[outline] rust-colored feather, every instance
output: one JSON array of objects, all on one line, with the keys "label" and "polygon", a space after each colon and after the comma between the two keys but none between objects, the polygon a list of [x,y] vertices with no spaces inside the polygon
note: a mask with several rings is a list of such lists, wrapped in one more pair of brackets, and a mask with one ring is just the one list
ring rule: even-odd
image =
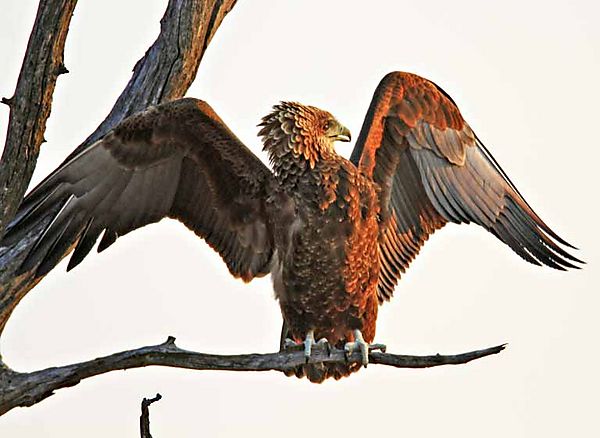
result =
[{"label": "rust-colored feather", "polygon": [[464,120],[455,104],[443,90],[433,83],[414,74],[395,72],[385,76],[377,87],[351,158],[354,163],[380,187],[381,226],[380,239],[381,274],[378,287],[380,302],[389,299],[398,280],[430,235],[449,221],[459,223],[473,222],[486,228],[527,261],[537,264],[544,264],[557,269],[572,268],[580,261],[566,252],[559,244],[570,246],[548,227],[529,206]]}]

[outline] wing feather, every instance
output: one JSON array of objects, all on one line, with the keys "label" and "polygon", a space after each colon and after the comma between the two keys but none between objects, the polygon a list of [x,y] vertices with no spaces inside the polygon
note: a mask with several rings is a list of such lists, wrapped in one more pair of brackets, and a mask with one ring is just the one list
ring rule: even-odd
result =
[{"label": "wing feather", "polygon": [[413,74],[394,72],[384,77],[376,90],[351,158],[352,162],[379,184],[382,213],[380,240],[381,271],[378,292],[380,301],[389,299],[398,280],[429,236],[448,222],[461,223],[476,223],[492,233],[528,262],[557,269],[578,268],[574,263],[583,263],[559,245],[574,248],[551,230],[531,208],[502,169],[463,119],[451,98],[434,83]]},{"label": "wing feather", "polygon": [[67,269],[72,269],[85,258],[101,235],[98,251],[106,249],[121,236],[138,228],[168,217],[179,220],[205,240],[221,255],[233,275],[248,280],[268,272],[273,249],[269,221],[264,206],[272,180],[272,173],[235,136],[207,104],[195,99],[183,99],[151,108],[125,120],[105,137],[82,152],[70,158],[29,194],[9,227],[3,243],[16,241],[40,221],[52,217],[22,264],[20,272],[35,269],[38,276],[45,275],[73,247],[74,251]]},{"label": "wing feather", "polygon": [[83,229],[80,237],[72,254],[67,267],[67,271],[69,271],[79,264],[90,252],[102,231],[101,227],[96,225],[93,217],[91,217]]}]

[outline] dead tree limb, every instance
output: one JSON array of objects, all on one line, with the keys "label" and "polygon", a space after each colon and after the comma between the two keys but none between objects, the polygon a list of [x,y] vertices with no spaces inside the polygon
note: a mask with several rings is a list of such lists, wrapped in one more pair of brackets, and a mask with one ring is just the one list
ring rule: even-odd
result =
[{"label": "dead tree limb", "polygon": [[[210,41],[225,16],[235,6],[236,0],[169,0],[167,9],[161,21],[161,32],[144,57],[135,64],[132,77],[107,117],[100,125],[73,153],[78,152],[100,138],[126,117],[151,105],[183,97],[196,75],[200,61]],[[46,221],[41,221],[38,227],[23,239],[6,248],[0,248],[0,334],[17,304],[41,278],[33,275],[34,269],[16,277],[15,272],[46,225]],[[36,69],[46,73],[48,77],[41,77],[41,82],[49,80],[56,71],[39,66],[39,61],[29,53],[50,50],[33,36],[45,33],[47,27],[53,28],[59,26],[36,20],[24,64],[24,70],[31,61]],[[37,159],[38,143],[30,164],[30,172],[26,175],[22,173],[15,176],[23,187],[8,201],[9,206],[3,207],[5,223],[11,219],[20,203]],[[39,125],[38,136],[41,143],[45,123],[36,122],[36,115],[30,112],[20,115],[11,111],[10,132],[13,127],[24,125],[24,117],[34,117],[29,123]],[[13,171],[7,170],[22,158],[6,155],[6,164],[3,158],[1,175]],[[14,101],[29,101],[31,93],[21,92],[17,86]],[[40,2],[40,10],[59,8],[55,3],[62,3],[57,0]],[[11,147],[19,151],[21,147],[21,137],[8,137],[11,142]],[[65,27],[60,53],[58,66],[62,64],[62,48],[66,34]],[[55,213],[49,210],[47,219]],[[51,99],[52,86],[47,97]],[[29,156],[30,152],[18,152]],[[34,103],[38,98],[32,95]]]},{"label": "dead tree limb", "polygon": [[149,410],[149,406],[153,403],[160,400],[163,397],[157,393],[155,397],[150,399],[143,398],[141,405],[141,409],[142,413],[140,417],[140,432],[141,438],[152,438],[150,431]]},{"label": "dead tree limb", "polygon": [[[175,345],[175,338],[169,337],[165,343],[126,351],[84,362],[27,373],[19,373],[9,370],[0,374],[0,415],[18,406],[30,406],[39,402],[53,394],[57,389],[74,386],[83,379],[116,370],[122,370],[155,365],[200,370],[255,371],[281,371],[305,363],[304,351],[288,351],[266,354],[224,355],[215,355],[195,352],[181,349]],[[498,353],[504,349],[505,345],[454,355],[413,356],[374,352],[369,355],[370,364],[386,365],[401,368],[425,368],[438,366],[463,364],[480,358]],[[335,349],[328,351],[325,346],[315,346],[310,360],[316,362],[359,362],[363,359],[358,351],[346,356],[344,351]]]},{"label": "dead tree limb", "polygon": [[10,113],[6,140],[0,166],[0,239],[3,234],[6,225],[13,217],[27,188],[35,167],[44,135],[47,120],[50,114],[53,94],[58,76],[67,71],[63,63],[64,48],[70,22],[77,0],[42,0],[39,5],[37,14],[24,58],[14,94],[9,98],[3,98],[2,102],[10,106]]}]

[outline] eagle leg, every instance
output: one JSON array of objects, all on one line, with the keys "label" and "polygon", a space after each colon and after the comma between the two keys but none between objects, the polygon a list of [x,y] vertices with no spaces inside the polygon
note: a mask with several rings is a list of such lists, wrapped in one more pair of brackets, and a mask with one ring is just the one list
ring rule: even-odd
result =
[{"label": "eagle leg", "polygon": [[385,353],[386,347],[384,344],[368,344],[364,339],[362,334],[360,330],[356,329],[354,332],[354,342],[347,342],[344,347],[344,350],[347,355],[351,355],[355,350],[360,350],[362,357],[362,363],[366,369],[368,363],[368,355],[370,351],[375,350],[380,350]]}]

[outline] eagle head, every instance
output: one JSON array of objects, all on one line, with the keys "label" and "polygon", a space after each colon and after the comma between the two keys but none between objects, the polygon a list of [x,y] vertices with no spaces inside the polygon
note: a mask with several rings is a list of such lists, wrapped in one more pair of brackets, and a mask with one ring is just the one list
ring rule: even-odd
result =
[{"label": "eagle head", "polygon": [[283,102],[273,107],[273,111],[262,119],[259,135],[263,138],[264,148],[268,153],[271,161],[274,165],[290,159],[304,165],[308,163],[312,169],[319,160],[335,155],[333,144],[337,140],[347,142],[351,140],[351,135],[349,130],[341,124],[328,112],[312,106],[308,106],[293,102]]}]

